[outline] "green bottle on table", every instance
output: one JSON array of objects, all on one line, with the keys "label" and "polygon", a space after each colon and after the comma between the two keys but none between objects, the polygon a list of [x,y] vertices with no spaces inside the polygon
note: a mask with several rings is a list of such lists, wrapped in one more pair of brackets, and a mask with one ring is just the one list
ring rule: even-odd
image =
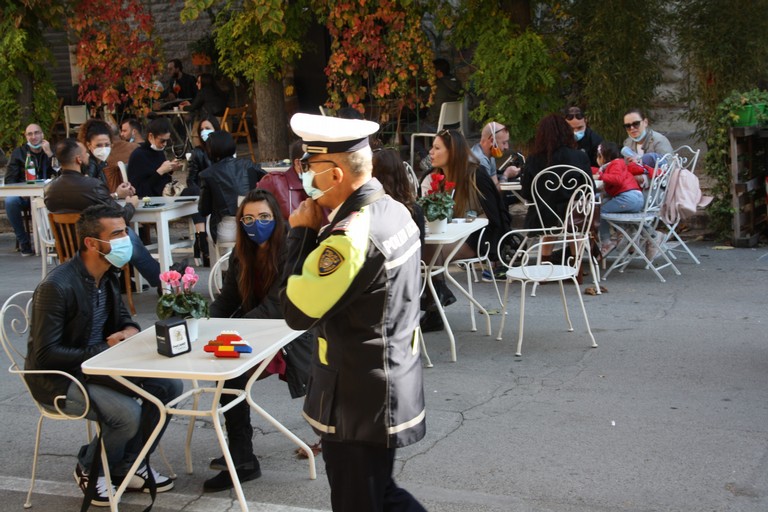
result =
[{"label": "green bottle on table", "polygon": [[25,177],[27,183],[34,183],[37,178],[37,174],[36,165],[34,159],[27,153],[25,164]]}]

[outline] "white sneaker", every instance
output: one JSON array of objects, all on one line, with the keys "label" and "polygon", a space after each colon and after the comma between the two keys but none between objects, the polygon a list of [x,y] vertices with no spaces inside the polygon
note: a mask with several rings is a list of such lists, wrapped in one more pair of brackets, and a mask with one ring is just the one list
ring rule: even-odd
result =
[{"label": "white sneaker", "polygon": [[[149,493],[150,492],[148,483],[149,475],[147,470],[148,466],[143,463],[132,477],[127,490]],[[162,475],[151,467],[149,467],[149,471],[151,471],[156,485],[156,490],[158,493],[163,492],[173,489],[174,483],[170,477]]]},{"label": "white sneaker", "polygon": [[[105,476],[99,476],[96,485],[96,496],[91,499],[91,505],[98,507],[110,507],[108,486]],[[74,475],[75,480],[84,494],[86,493],[89,481],[89,476],[78,463],[75,470]],[[112,484],[112,494],[116,493],[116,488]]]}]

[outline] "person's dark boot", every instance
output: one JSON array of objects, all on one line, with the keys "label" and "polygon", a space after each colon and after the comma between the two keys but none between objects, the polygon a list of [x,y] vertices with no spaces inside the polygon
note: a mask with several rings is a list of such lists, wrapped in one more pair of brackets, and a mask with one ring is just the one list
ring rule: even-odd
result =
[{"label": "person's dark boot", "polygon": [[[238,478],[241,484],[261,477],[260,464],[254,454],[249,462],[239,463],[235,462],[236,469]],[[220,471],[217,475],[205,481],[203,487],[203,492],[219,492],[233,488],[233,483],[229,471]],[[211,465],[215,462],[219,462],[216,458]]]},{"label": "person's dark boot", "polygon": [[439,331],[444,329],[444,323],[438,311],[435,308],[434,310],[428,311],[422,316],[420,323],[421,331],[424,332],[430,332]]},{"label": "person's dark boot", "polygon": [[196,261],[202,257],[202,266],[206,267],[210,267],[209,246],[208,247],[207,232],[199,232],[195,234],[194,253]]}]

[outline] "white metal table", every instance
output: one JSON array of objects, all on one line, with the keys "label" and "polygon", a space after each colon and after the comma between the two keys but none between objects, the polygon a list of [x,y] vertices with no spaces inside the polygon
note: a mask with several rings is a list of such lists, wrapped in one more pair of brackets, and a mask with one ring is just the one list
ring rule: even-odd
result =
[{"label": "white metal table", "polygon": [[131,220],[137,232],[139,223],[154,223],[157,228],[157,244],[159,264],[162,272],[167,271],[172,263],[172,250],[181,247],[190,247],[194,241],[188,240],[172,243],[170,239],[169,221],[198,213],[199,196],[159,197],[152,196],[148,204],[158,206],[145,207],[144,202],[140,201]]},{"label": "white metal table", "polygon": [[[26,197],[31,199],[44,196],[45,181],[38,180],[34,183],[13,183],[0,185],[0,197]],[[31,211],[32,215],[32,229],[33,247],[38,255],[43,255],[38,238],[36,215],[36,211]],[[35,208],[34,201],[30,201],[30,209]]]},{"label": "white metal table", "polygon": [[[433,283],[433,277],[442,273],[445,274],[446,279],[458,288],[460,292],[480,310],[486,319],[488,336],[491,334],[491,325],[488,313],[484,307],[465,289],[452,277],[448,269],[457,252],[471,234],[482,229],[488,225],[488,218],[478,218],[471,222],[453,222],[448,224],[446,232],[437,234],[427,232],[424,244],[437,246],[433,256],[427,264],[427,284],[444,324],[450,343],[451,361],[455,362],[457,358],[454,335],[451,328]],[[437,263],[444,245],[454,244],[442,263]]]},{"label": "white metal table", "polygon": [[[193,417],[210,417],[230,473],[242,511],[246,512],[248,508],[223,431],[219,415],[245,400],[250,407],[292,441],[302,448],[308,456],[310,479],[316,479],[315,459],[309,446],[268,413],[253,400],[251,390],[256,380],[276,354],[302,332],[291,329],[283,320],[261,319],[211,319],[200,319],[199,341],[193,343],[191,352],[170,358],[158,354],[154,327],[148,328],[84,362],[81,367],[85,374],[110,376],[159,408],[160,414],[159,422],[147,440],[136,461],[117,490],[112,510],[116,511],[119,498],[125,491],[131,476],[139,467],[152,444],[159,435],[168,413]],[[174,378],[193,381],[193,387],[176,399],[164,405],[160,400],[131,382],[127,377]],[[203,350],[203,346],[225,329],[237,331],[251,345],[253,352],[236,359],[218,358]],[[225,381],[241,375],[259,364],[243,390],[223,388]],[[192,473],[191,453],[190,449],[193,421],[188,430],[185,454],[188,473]],[[210,410],[197,410],[198,400],[201,393],[213,394]],[[220,406],[219,399],[222,394],[235,395],[235,399],[225,406]],[[193,396],[193,409],[179,409],[181,401]],[[214,381],[215,387],[197,387],[197,380]]]}]

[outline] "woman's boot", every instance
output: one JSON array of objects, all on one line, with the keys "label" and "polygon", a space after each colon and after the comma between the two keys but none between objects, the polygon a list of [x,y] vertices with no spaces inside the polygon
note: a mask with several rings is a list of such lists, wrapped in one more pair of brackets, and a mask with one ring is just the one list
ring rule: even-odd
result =
[{"label": "woman's boot", "polygon": [[202,266],[206,267],[210,267],[209,249],[207,237],[207,232],[197,232],[195,236],[194,251],[195,259],[202,258]]}]

